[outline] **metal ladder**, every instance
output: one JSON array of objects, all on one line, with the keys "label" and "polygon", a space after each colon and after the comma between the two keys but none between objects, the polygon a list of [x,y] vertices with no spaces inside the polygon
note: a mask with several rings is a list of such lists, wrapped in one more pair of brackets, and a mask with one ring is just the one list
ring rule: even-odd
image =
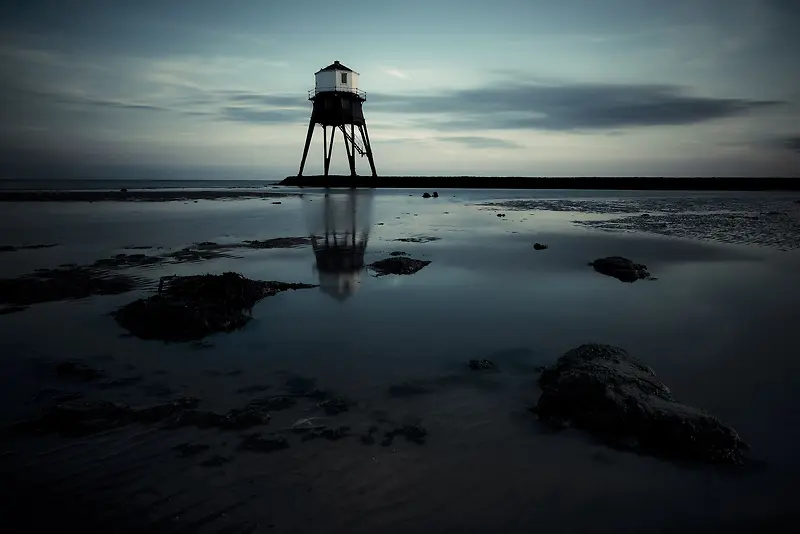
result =
[{"label": "metal ladder", "polygon": [[345,137],[351,144],[355,150],[355,151],[359,153],[362,158],[366,155],[366,150],[361,147],[357,144],[356,140],[352,138],[350,134],[347,131],[345,126],[340,127],[342,132]]}]

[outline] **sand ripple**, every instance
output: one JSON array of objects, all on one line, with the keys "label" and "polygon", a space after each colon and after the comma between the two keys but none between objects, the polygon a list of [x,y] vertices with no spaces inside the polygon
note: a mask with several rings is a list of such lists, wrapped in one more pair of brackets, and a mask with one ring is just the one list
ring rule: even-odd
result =
[{"label": "sand ripple", "polygon": [[741,244],[750,244],[773,247],[784,250],[800,248],[800,204],[790,199],[761,197],[699,197],[677,198],[652,198],[563,200],[516,200],[483,204],[487,207],[521,211],[552,211],[615,215],[619,216],[601,220],[575,220],[574,224],[611,231],[630,231]]}]

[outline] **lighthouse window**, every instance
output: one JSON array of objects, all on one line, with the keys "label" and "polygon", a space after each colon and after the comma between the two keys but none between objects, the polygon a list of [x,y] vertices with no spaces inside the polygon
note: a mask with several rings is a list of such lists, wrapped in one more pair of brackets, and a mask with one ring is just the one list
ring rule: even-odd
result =
[{"label": "lighthouse window", "polygon": [[342,84],[346,84],[347,82],[347,73],[341,73],[341,82]]}]

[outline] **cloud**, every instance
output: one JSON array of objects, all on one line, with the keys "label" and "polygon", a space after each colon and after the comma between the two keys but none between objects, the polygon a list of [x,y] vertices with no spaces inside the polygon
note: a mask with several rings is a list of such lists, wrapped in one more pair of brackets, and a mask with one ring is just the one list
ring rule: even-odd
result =
[{"label": "cloud", "polygon": [[518,148],[521,146],[516,143],[502,139],[482,136],[444,136],[436,138],[442,141],[462,144],[471,148]]},{"label": "cloud", "polygon": [[387,68],[383,70],[384,73],[396,78],[405,79],[409,76],[406,74],[398,69],[394,68]]},{"label": "cloud", "polygon": [[435,121],[425,120],[440,129],[527,129],[550,130],[606,130],[625,127],[638,127],[668,125],[686,125],[739,115],[755,109],[781,104],[783,102],[692,96],[678,87],[663,85],[572,83],[522,83],[452,91],[436,95],[406,95],[370,94],[371,106],[386,112],[439,115]]},{"label": "cloud", "polygon": [[800,153],[800,136],[796,136],[787,138],[782,141],[782,146],[788,150]]},{"label": "cloud", "polygon": [[293,109],[267,109],[251,107],[226,107],[221,110],[219,117],[223,120],[263,124],[274,124],[297,123],[305,122],[309,119],[309,114],[307,110]]}]

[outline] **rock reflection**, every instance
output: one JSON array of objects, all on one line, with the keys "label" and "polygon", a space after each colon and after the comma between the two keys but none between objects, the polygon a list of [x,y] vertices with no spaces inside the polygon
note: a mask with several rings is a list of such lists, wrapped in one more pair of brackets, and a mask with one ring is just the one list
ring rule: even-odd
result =
[{"label": "rock reflection", "polygon": [[327,191],[322,195],[305,196],[304,208],[313,250],[315,255],[315,270],[319,277],[320,288],[323,292],[340,301],[344,301],[355,293],[360,287],[361,275],[365,268],[364,257],[371,227],[371,219],[373,199],[373,191],[368,189],[353,189],[339,192]]}]

